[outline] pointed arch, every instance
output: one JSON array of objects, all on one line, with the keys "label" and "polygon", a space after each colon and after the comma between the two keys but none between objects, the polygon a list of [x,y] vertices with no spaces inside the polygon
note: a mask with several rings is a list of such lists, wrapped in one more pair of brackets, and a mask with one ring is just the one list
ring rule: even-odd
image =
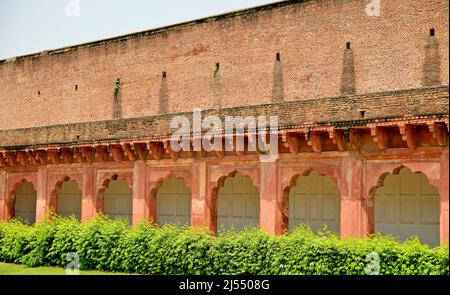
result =
[{"label": "pointed arch", "polygon": [[51,192],[50,207],[54,209],[58,215],[68,217],[73,215],[76,219],[81,220],[82,193],[80,186],[79,181],[67,175],[64,176],[64,177],[57,179],[53,189]]},{"label": "pointed arch", "polygon": [[373,213],[373,231],[391,235],[398,237],[400,240],[404,240],[414,235],[420,236],[421,241],[431,246],[439,245],[440,235],[440,196],[437,188],[431,184],[427,176],[420,171],[414,171],[404,165],[399,165],[390,172],[385,172],[380,175],[375,186],[370,188],[368,197],[372,206]]},{"label": "pointed arch", "polygon": [[233,227],[237,229],[241,229],[252,226],[259,226],[260,212],[260,204],[259,189],[254,183],[252,177],[244,175],[237,170],[234,170],[226,175],[222,175],[216,182],[216,186],[212,188],[211,201],[211,210],[214,226],[213,230],[217,231],[217,229],[222,227],[229,228]]},{"label": "pointed arch", "polygon": [[184,184],[185,185],[187,189],[192,190],[192,173],[189,171],[184,171],[172,170],[170,171],[166,171],[162,173],[164,174],[159,175],[152,181],[150,181],[150,190],[149,197],[152,198],[156,198],[157,193],[158,191],[164,183],[166,181],[173,178],[179,179],[183,180]]},{"label": "pointed arch", "polygon": [[191,206],[192,200],[191,191],[183,177],[176,177],[174,173],[169,173],[164,179],[160,179],[152,189],[150,194],[152,199],[156,202],[154,207],[156,208],[155,217],[156,223],[161,225],[168,223],[191,224]]},{"label": "pointed arch", "polygon": [[283,230],[293,229],[296,226],[302,223],[308,224],[314,231],[318,231],[326,225],[329,230],[336,233],[340,233],[340,194],[336,178],[327,174],[328,171],[319,171],[310,167],[301,172],[294,175],[289,181],[289,185],[285,186],[282,193],[281,211],[283,215]]},{"label": "pointed arch", "polygon": [[12,218],[19,219],[27,223],[31,224],[35,223],[36,219],[36,215],[37,193],[34,186],[32,182],[27,181],[26,179],[22,179],[22,180],[14,185],[13,189],[10,193],[10,200],[8,203],[8,207],[9,213]]},{"label": "pointed arch", "polygon": [[131,226],[132,220],[133,194],[132,187],[126,177],[122,177],[115,173],[108,177],[103,179],[102,184],[98,189],[97,210],[101,211],[111,218],[113,219],[118,218],[126,219]]}]

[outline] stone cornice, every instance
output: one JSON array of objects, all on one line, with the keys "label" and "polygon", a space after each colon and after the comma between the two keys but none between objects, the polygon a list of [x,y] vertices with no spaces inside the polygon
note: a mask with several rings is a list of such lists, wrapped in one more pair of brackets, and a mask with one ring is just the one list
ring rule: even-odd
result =
[{"label": "stone cornice", "polygon": [[[333,97],[237,107],[202,111],[202,118],[211,115],[217,115],[222,118],[229,116],[278,116],[280,130],[300,130],[310,128],[345,128],[361,126],[392,124],[402,122],[407,123],[431,120],[448,122],[448,86],[434,87],[345,96]],[[12,150],[28,148],[34,146],[50,146],[92,144],[108,142],[120,142],[133,140],[158,141],[169,138],[173,131],[170,127],[170,122],[173,117],[179,115],[186,115],[191,121],[193,113],[177,113],[125,119],[89,122],[6,130],[0,130],[0,150]],[[360,110],[364,110],[364,118],[359,118]]]}]

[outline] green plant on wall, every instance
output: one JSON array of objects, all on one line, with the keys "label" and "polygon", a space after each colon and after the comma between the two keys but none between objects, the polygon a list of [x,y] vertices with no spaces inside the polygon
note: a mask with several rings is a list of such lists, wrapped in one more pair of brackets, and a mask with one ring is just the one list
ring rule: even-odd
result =
[{"label": "green plant on wall", "polygon": [[120,78],[116,78],[115,80],[114,93],[116,95],[118,95],[120,87]]}]

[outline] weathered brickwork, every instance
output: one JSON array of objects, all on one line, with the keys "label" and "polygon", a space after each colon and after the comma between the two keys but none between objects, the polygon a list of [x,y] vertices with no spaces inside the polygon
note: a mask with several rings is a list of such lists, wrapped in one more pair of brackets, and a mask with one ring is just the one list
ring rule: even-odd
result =
[{"label": "weathered brickwork", "polygon": [[[332,97],[355,91],[360,94],[421,87],[425,85],[448,85],[448,0],[381,0],[381,16],[367,16],[364,11],[367,0],[324,0],[320,1],[291,1],[155,30],[63,49],[50,51],[0,62],[0,129],[9,129],[112,119],[114,111],[114,84],[116,78],[120,78],[120,105],[122,118],[137,117],[169,112],[191,111],[193,107],[207,109],[219,106],[226,107],[266,103],[273,101],[307,100],[318,97]],[[349,68],[349,60],[345,60],[348,41],[350,44],[354,69]],[[167,77],[162,79],[162,71],[166,71]],[[434,29],[434,36],[430,36],[430,29]],[[217,62],[221,68],[217,74]],[[280,53],[278,62],[275,53]]]},{"label": "weathered brickwork", "polygon": [[[217,231],[225,207],[247,208],[247,199],[238,206],[219,206],[227,180],[241,174],[251,183],[253,208],[237,215],[242,217],[252,210],[252,223],[273,234],[281,234],[296,222],[294,212],[328,212],[343,238],[367,236],[380,230],[380,221],[387,221],[391,235],[404,234],[405,227],[424,238],[429,235],[433,245],[447,243],[449,230],[449,171],[448,0],[381,0],[381,16],[367,16],[365,10],[368,0],[287,1],[145,32],[41,53],[0,62],[0,221],[20,216],[19,187],[28,182],[36,191],[32,221],[43,219],[50,210],[58,210],[59,195],[63,182],[76,181],[81,192],[81,209],[76,209],[82,221],[88,220],[107,207],[106,191],[112,181],[125,181],[127,204],[132,204],[125,212],[132,224],[137,224],[144,219],[158,222],[158,193],[167,180],[174,178],[183,182],[191,199],[185,216],[192,226]],[[222,134],[220,147],[178,151],[170,145],[171,121],[175,115],[185,115],[192,121],[192,108],[202,108],[202,116],[278,116],[277,146],[270,146],[271,158],[261,148],[251,149],[251,144],[262,138],[262,133]],[[298,178],[313,175],[326,178],[334,185],[335,201],[322,206],[316,201],[300,206],[290,204]],[[377,192],[388,191],[388,176],[395,178],[404,172],[411,176],[407,183],[397,182],[394,187],[397,194],[384,194],[392,204],[408,199],[401,209],[377,204]],[[233,192],[225,195],[247,195],[248,189],[233,185]],[[193,146],[202,138],[193,133],[187,143]],[[311,182],[311,191],[324,192],[325,188]],[[233,143],[243,138],[244,150]],[[415,176],[420,176],[426,186],[419,185]],[[392,226],[391,220],[401,220]]]},{"label": "weathered brickwork", "polygon": [[[449,106],[448,86],[435,87],[360,95],[344,96],[279,103],[266,104],[248,107],[225,108],[220,111],[210,110],[202,113],[203,118],[210,115],[229,116],[278,116],[281,127],[331,123],[338,126],[339,121],[349,121],[342,122],[342,126],[364,125],[372,119],[399,118],[417,115],[439,115],[446,114]],[[128,139],[140,137],[156,137],[171,134],[175,129],[170,129],[170,122],[174,114],[165,114],[145,117],[50,126],[0,131],[0,147],[15,149],[35,145],[74,143],[81,141],[108,141],[120,139]],[[364,113],[364,119],[359,119],[359,113],[362,109]],[[188,118],[192,119],[192,113],[185,113]]]}]

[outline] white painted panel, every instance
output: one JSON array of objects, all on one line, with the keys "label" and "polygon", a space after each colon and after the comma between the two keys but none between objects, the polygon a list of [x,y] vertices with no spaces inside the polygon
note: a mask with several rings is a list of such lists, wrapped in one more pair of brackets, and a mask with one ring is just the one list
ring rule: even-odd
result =
[{"label": "white painted panel", "polygon": [[391,198],[391,196],[387,196],[384,200],[384,209],[385,207],[384,216],[384,220],[388,223],[395,223],[396,219],[397,211],[397,204],[394,199]]},{"label": "white painted panel", "polygon": [[258,203],[259,199],[250,197],[251,198],[246,198],[246,208],[247,212],[246,217],[249,218],[258,218],[258,207],[259,207]]},{"label": "white painted panel", "polygon": [[[420,236],[422,242],[432,246],[439,245],[439,195],[437,189],[433,187],[429,184],[425,175],[413,172],[407,168],[403,168],[398,175],[390,175],[385,178],[388,182],[389,188],[384,187],[376,191],[375,196],[374,208],[375,212],[375,231],[396,236],[401,240],[405,240],[414,235]],[[396,193],[386,194],[387,191]]]},{"label": "white painted panel", "polygon": [[336,233],[340,233],[340,199],[339,192],[336,186],[328,176],[321,176],[314,171],[308,176],[302,176],[298,178],[295,186],[291,188],[289,195],[289,228],[292,229],[302,223],[308,224],[315,233],[326,225],[328,229]]},{"label": "white painted panel", "polygon": [[322,205],[323,213],[323,220],[326,221],[333,221],[337,219],[339,217],[336,215],[339,211],[339,208],[335,208],[337,204],[334,197],[332,196],[324,196]]},{"label": "white painted panel", "polygon": [[419,184],[420,184],[420,195],[438,195],[439,193],[436,187],[429,185],[428,180],[427,180],[425,175],[421,174],[419,175],[421,175],[423,179],[422,178]]},{"label": "white painted panel", "polygon": [[439,223],[439,214],[435,214],[440,211],[439,210],[439,202],[432,198],[428,199],[426,198],[422,198],[419,205],[420,211],[420,217],[421,223],[425,224],[429,223],[430,224],[434,224]]},{"label": "white painted panel", "polygon": [[32,183],[25,183],[20,185],[16,192],[15,199],[15,218],[23,221],[29,224],[35,223],[36,217],[36,207],[37,195]]},{"label": "white painted panel", "polygon": [[132,198],[133,194],[131,189],[130,189],[127,181],[123,179],[118,180],[112,180],[109,184],[108,188],[104,191],[104,213],[113,219],[116,218],[122,218],[128,220],[130,225],[132,221]]},{"label": "white painted panel", "polygon": [[168,223],[191,224],[191,191],[186,187],[183,179],[173,177],[165,181],[157,193],[157,213],[156,222],[160,225]]},{"label": "white painted panel", "polygon": [[396,182],[396,180],[395,175],[390,174],[386,176],[383,183],[384,193],[389,195],[394,194],[396,195],[400,194],[400,187]]},{"label": "white painted panel", "polygon": [[259,226],[259,194],[257,188],[252,183],[250,178],[237,173],[234,177],[228,177],[225,181],[224,186],[219,190],[218,197],[218,210],[217,214],[218,218],[218,229],[232,227],[238,230],[242,230],[246,227]]},{"label": "white painted panel", "polygon": [[309,204],[308,209],[309,207],[309,216],[311,220],[318,221],[322,219],[322,209],[320,200],[322,196],[318,197],[319,196],[315,196],[308,199]]},{"label": "white painted panel", "polygon": [[293,209],[295,209],[290,211],[294,214],[292,216],[293,218],[305,220],[308,219],[307,212],[307,207],[308,209],[307,202],[307,198],[306,198],[301,195],[299,196],[301,197],[293,198],[292,201],[293,205],[294,203]]},{"label": "white painted panel", "polygon": [[57,213],[58,215],[66,217],[74,215],[78,220],[81,220],[81,210],[82,194],[77,182],[74,180],[70,180],[64,182],[61,186],[60,190],[57,193],[57,199],[58,197],[57,206]]},{"label": "white painted panel", "polygon": [[401,198],[399,199],[400,205],[400,222],[403,224],[413,224],[417,221],[418,217],[417,210],[417,206],[416,201],[412,198],[408,197],[410,198]]},{"label": "white painted panel", "polygon": [[321,177],[322,181],[322,193],[324,194],[335,195],[336,191],[336,187],[332,181],[330,177]]},{"label": "white painted panel", "polygon": [[245,199],[244,199],[241,197],[237,197],[231,200],[231,201],[233,205],[232,213],[232,217],[235,218],[245,218],[246,216],[246,204]]}]

